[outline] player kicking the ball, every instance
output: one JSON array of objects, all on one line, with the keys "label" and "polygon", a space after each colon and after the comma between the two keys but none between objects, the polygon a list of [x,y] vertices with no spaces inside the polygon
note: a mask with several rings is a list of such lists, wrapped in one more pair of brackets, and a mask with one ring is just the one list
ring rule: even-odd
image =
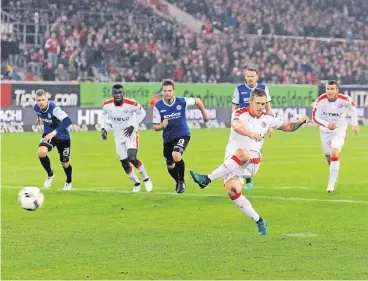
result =
[{"label": "player kicking the ball", "polygon": [[50,160],[47,154],[55,147],[56,147],[60,156],[60,160],[67,178],[63,190],[72,190],[72,167],[69,162],[71,141],[70,138],[70,134],[68,128],[72,123],[72,121],[68,115],[58,106],[54,102],[49,101],[47,93],[44,90],[40,89],[36,91],[36,102],[33,108],[37,114],[37,125],[41,125],[41,121],[43,124],[43,135],[38,148],[38,156],[43,167],[48,175],[44,183],[44,188],[50,188],[55,174],[51,168]]},{"label": "player kicking the ball", "polygon": [[253,89],[251,93],[249,107],[236,110],[232,115],[232,127],[229,142],[226,148],[224,163],[207,176],[190,171],[193,180],[202,188],[206,187],[210,183],[215,180],[220,178],[224,178],[225,188],[232,201],[239,207],[242,212],[255,221],[258,227],[258,234],[265,235],[267,231],[267,224],[252,207],[251,203],[242,195],[241,191],[244,179],[252,176],[256,174],[259,168],[262,158],[261,151],[265,136],[269,128],[278,129],[287,132],[292,132],[298,129],[305,123],[310,122],[309,118],[305,116],[295,122],[284,122],[270,115],[265,114],[264,111],[267,101],[266,92],[262,89]]},{"label": "player kicking the ball", "polygon": [[145,188],[147,192],[152,192],[153,186],[141,161],[137,159],[137,154],[139,143],[138,129],[140,124],[146,116],[146,112],[136,101],[124,98],[125,92],[123,86],[119,84],[115,84],[112,89],[112,94],[113,98],[105,101],[102,108],[102,116],[101,133],[103,140],[107,140],[107,133],[108,123],[110,123],[114,134],[117,154],[122,166],[129,178],[133,181],[134,185],[132,192],[139,192],[140,190],[141,184],[130,164],[131,163],[139,172],[142,177],[145,184]]},{"label": "player kicking the ball", "polygon": [[352,117],[352,129],[354,134],[358,135],[359,131],[356,106],[350,97],[339,93],[339,84],[335,81],[329,81],[326,85],[326,92],[318,98],[312,112],[313,121],[319,125],[322,145],[330,171],[330,176],[327,189],[327,192],[333,193],[338,176],[340,163],[339,160],[339,154],[344,144],[348,125],[346,119],[346,111],[350,112]]}]

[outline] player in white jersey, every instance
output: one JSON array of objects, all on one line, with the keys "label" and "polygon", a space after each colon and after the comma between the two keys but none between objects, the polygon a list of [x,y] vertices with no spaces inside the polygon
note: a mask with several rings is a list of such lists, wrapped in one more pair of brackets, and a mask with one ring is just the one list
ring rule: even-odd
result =
[{"label": "player in white jersey", "polygon": [[228,145],[226,146],[225,160],[222,165],[217,168],[210,175],[204,175],[189,171],[193,179],[201,189],[205,187],[211,182],[220,178],[224,178],[225,187],[231,199],[240,209],[245,214],[256,222],[258,227],[258,233],[265,236],[267,226],[266,221],[262,219],[252,207],[251,203],[242,195],[241,188],[245,178],[251,177],[256,174],[260,166],[262,159],[261,151],[265,136],[269,128],[278,129],[287,132],[291,132],[296,130],[304,124],[310,122],[309,118],[305,116],[294,122],[284,122],[270,115],[265,114],[264,111],[267,101],[265,91],[261,89],[253,89],[250,98],[250,106],[246,108],[241,108],[235,111],[232,116],[232,127]]},{"label": "player in white jersey", "polygon": [[[252,90],[256,88],[263,89],[266,93],[267,97],[266,112],[268,114],[273,115],[271,105],[271,97],[267,85],[263,83],[258,83],[259,75],[258,70],[254,67],[249,67],[245,70],[244,75],[246,83],[236,86],[233,94],[232,107],[232,112],[240,108],[247,107],[249,106],[250,95]],[[249,190],[253,188],[253,183],[252,178],[246,178],[246,189]],[[269,128],[268,134],[271,138],[272,134],[272,128]]]},{"label": "player in white jersey", "polygon": [[339,160],[339,154],[343,146],[346,137],[348,124],[346,118],[346,113],[349,112],[352,118],[352,130],[355,135],[359,134],[359,129],[357,119],[357,112],[355,104],[349,96],[341,94],[339,94],[339,84],[335,81],[328,81],[326,85],[326,92],[318,98],[314,106],[312,114],[313,121],[319,125],[322,145],[327,161],[329,165],[330,175],[327,190],[330,193],[334,192],[335,185],[338,177],[340,163]]},{"label": "player in white jersey", "polygon": [[139,192],[140,190],[141,184],[130,164],[131,163],[139,172],[143,179],[145,186],[147,192],[152,192],[153,186],[141,161],[137,159],[137,153],[139,145],[139,133],[138,135],[139,124],[142,122],[146,115],[145,110],[134,100],[124,98],[125,92],[123,86],[120,84],[115,84],[112,89],[112,94],[113,98],[105,101],[102,108],[102,115],[101,134],[103,139],[107,141],[107,130],[110,126],[114,132],[117,155],[121,163],[123,168],[130,179],[134,182],[134,186],[132,192]]}]

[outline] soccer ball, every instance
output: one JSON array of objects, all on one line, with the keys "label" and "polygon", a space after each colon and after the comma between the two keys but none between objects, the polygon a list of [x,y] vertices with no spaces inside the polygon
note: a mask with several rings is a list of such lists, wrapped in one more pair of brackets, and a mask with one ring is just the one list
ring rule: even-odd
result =
[{"label": "soccer ball", "polygon": [[18,197],[18,201],[22,208],[28,211],[34,211],[41,207],[44,201],[44,196],[40,189],[36,187],[25,187],[19,192]]}]

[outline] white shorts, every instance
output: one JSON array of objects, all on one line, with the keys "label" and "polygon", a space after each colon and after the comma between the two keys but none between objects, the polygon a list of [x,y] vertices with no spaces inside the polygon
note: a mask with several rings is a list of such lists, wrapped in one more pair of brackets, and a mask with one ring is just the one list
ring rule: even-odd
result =
[{"label": "white shorts", "polygon": [[117,154],[119,160],[123,160],[127,158],[128,157],[127,152],[128,149],[137,149],[138,151],[139,145],[139,136],[138,132],[133,132],[130,138],[123,138],[125,139],[115,137],[116,150]]},{"label": "white shorts", "polygon": [[[234,179],[238,180],[242,186],[244,184],[244,180],[251,177],[256,174],[260,166],[262,156],[260,152],[252,150],[248,150],[246,148],[246,151],[250,154],[251,158],[248,162],[243,165],[239,167],[231,173],[224,177],[224,184],[226,184],[229,180]],[[227,156],[230,157],[232,156]]]},{"label": "white shorts", "polygon": [[325,154],[326,155],[330,155],[332,149],[335,148],[341,151],[345,141],[346,135],[347,134],[346,130],[341,130],[334,132],[335,131],[329,132],[322,132],[320,133],[323,150]]}]

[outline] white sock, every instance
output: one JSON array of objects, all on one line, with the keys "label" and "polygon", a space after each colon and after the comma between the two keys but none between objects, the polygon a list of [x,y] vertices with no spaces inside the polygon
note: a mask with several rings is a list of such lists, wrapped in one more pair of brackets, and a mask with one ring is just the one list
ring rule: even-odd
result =
[{"label": "white sock", "polygon": [[131,168],[133,167],[130,167],[130,171],[127,175],[129,179],[130,179],[135,183],[140,183],[140,182],[133,169]]},{"label": "white sock", "polygon": [[260,217],[257,212],[253,209],[251,204],[250,201],[245,198],[242,194],[243,193],[238,193],[231,197],[230,197],[233,202],[238,206],[241,211],[256,222],[260,219]]},{"label": "white sock", "polygon": [[332,187],[334,187],[336,183],[336,181],[338,177],[339,169],[340,165],[339,158],[337,157],[331,157],[331,163],[329,169],[330,167],[330,176],[328,185]]},{"label": "white sock", "polygon": [[242,165],[242,161],[236,156],[234,155],[231,157],[226,159],[223,164],[216,169],[210,174],[207,176],[209,177],[211,181],[213,181],[219,178],[221,178],[227,175],[233,171],[241,165]]},{"label": "white sock", "polygon": [[137,169],[143,179],[144,180],[148,178],[149,178],[148,175],[147,171],[146,171],[142,162],[140,161],[139,161]]}]

